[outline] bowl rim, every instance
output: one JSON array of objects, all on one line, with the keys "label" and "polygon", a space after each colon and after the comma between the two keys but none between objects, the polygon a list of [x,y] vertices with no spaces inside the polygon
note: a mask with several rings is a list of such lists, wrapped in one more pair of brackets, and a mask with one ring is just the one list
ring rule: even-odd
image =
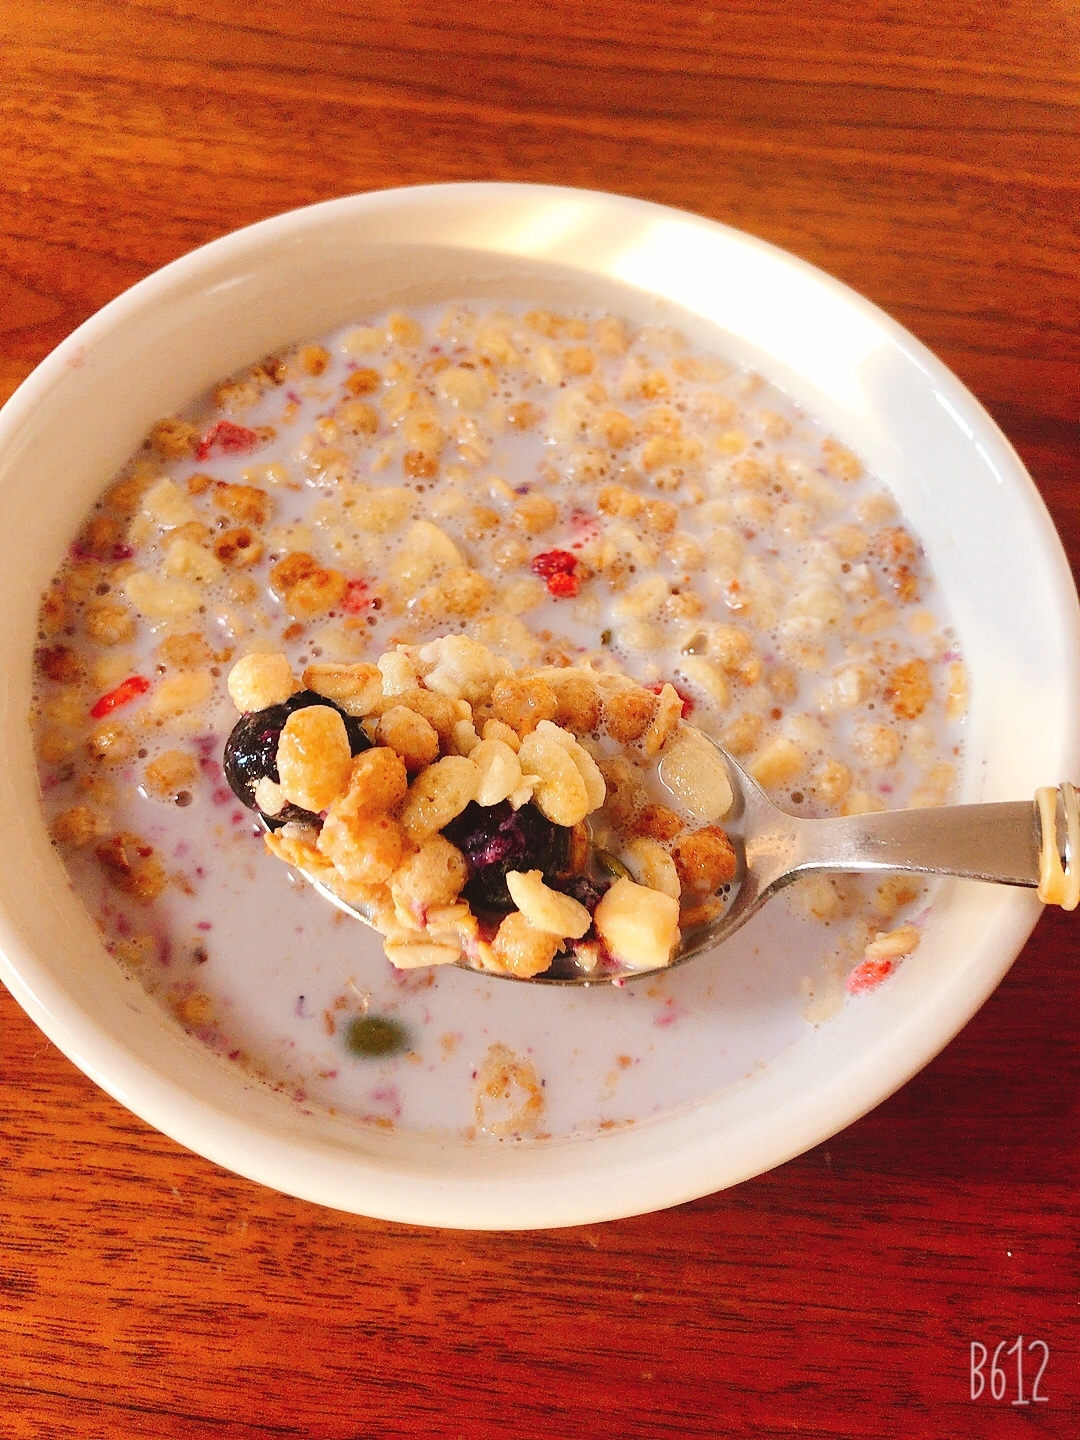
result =
[{"label": "bowl rim", "polygon": [[[885,1050],[845,1056],[840,1029],[816,1032],[813,1049],[823,1061],[836,1059],[836,1075],[798,1091],[803,1042],[769,1062],[764,1073],[740,1082],[705,1104],[643,1124],[636,1133],[548,1143],[548,1156],[606,1146],[606,1163],[573,1191],[558,1168],[534,1163],[539,1150],[506,1148],[502,1175],[428,1173],[422,1162],[401,1171],[389,1156],[365,1163],[327,1142],[316,1146],[284,1131],[273,1136],[216,1103],[155,1073],[88,1017],[74,996],[55,980],[0,913],[0,979],[49,1038],[102,1088],[157,1129],[230,1170],[304,1199],[382,1219],[470,1229],[528,1229],[590,1223],[642,1213],[690,1200],[759,1174],[826,1139],[877,1105],[932,1059],[977,1010],[1008,970],[1038,918],[1041,909],[1029,894],[1003,896],[994,941],[983,938],[954,977],[947,1007],[914,997]],[[938,385],[975,431],[988,459],[1015,488],[1042,540],[1042,557],[1058,597],[1066,645],[1059,683],[1073,709],[1080,700],[1080,611],[1067,559],[1041,495],[999,427],[951,371],[891,316],[835,278],[776,246],[716,221],[665,206],[599,191],[501,181],[401,187],[349,195],[284,212],[231,232],[176,259],[134,284],[87,319],[46,357],[0,409],[0,455],[51,390],[96,342],[217,265],[318,229],[325,219],[423,207],[429,201],[545,204],[570,197],[637,219],[664,217],[706,235],[713,234],[790,271],[880,327],[901,355]],[[740,1125],[739,1098],[751,1083],[763,1107],[785,1117],[782,1126]],[[1080,738],[1060,757],[1062,774],[1080,768]]]}]

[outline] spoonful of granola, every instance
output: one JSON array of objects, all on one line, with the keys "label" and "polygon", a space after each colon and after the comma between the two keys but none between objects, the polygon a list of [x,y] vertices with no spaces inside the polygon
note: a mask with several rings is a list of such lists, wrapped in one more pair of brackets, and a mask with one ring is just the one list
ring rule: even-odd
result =
[{"label": "spoonful of granola", "polygon": [[[451,964],[517,979],[579,984],[616,981],[683,962],[725,938],[789,881],[816,871],[911,871],[959,875],[1034,888],[1053,900],[1053,861],[1064,878],[1077,870],[1080,830],[1075,791],[1067,784],[1059,802],[972,806],[808,820],[782,812],[726,753],[683,719],[683,700],[669,683],[655,693],[620,674],[583,667],[547,667],[515,673],[509,662],[464,636],[450,635],[421,646],[399,646],[372,664],[313,663],[297,681],[285,655],[251,654],[238,661],[229,676],[229,691],[242,715],[225,746],[224,771],[237,797],[260,815],[267,850],[300,871],[328,900],[383,934],[386,956],[401,969]],[[865,963],[886,969],[919,941],[911,925],[883,937]]]}]

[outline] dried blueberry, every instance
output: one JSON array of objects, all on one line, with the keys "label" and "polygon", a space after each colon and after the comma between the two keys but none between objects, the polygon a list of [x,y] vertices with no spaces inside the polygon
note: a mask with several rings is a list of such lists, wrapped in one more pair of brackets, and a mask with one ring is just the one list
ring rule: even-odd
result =
[{"label": "dried blueberry", "polygon": [[592,915],[602,898],[613,882],[608,879],[595,879],[585,875],[578,875],[562,879],[556,878],[553,883],[554,888],[570,896],[586,907]]},{"label": "dried blueberry", "polygon": [[443,830],[443,834],[463,852],[469,869],[469,879],[463,891],[464,898],[480,909],[507,912],[515,908],[506,885],[506,874],[510,871],[541,870],[546,877],[557,875],[566,865],[569,847],[569,831],[549,821],[529,802],[515,812],[507,800],[486,808],[473,802]]},{"label": "dried blueberry", "polygon": [[[313,705],[329,706],[342,715],[352,754],[356,755],[371,745],[358,719],[347,715],[329,700],[308,689],[295,694],[283,703],[244,715],[235,725],[226,742],[223,759],[223,771],[233,792],[247,808],[256,809],[254,790],[259,779],[266,777],[275,782],[279,780],[276,757],[279,738],[289,715],[298,710]],[[290,820],[316,820],[310,813],[291,805],[273,819],[266,818],[273,829]]]}]

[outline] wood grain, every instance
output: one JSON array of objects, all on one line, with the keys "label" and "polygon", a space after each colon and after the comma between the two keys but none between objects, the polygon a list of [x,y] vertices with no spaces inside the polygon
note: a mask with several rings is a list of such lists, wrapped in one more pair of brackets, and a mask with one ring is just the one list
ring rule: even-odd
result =
[{"label": "wood grain", "polygon": [[[95,1088],[0,993],[0,1435],[21,1439],[412,1436],[983,1436],[1072,1433],[1078,1400],[1076,1255],[1080,979],[1074,923],[1048,915],[999,991],[944,1053],[898,1094],[844,1133],[765,1177],[665,1214],[547,1234],[473,1236],[338,1216],[235,1178],[154,1133]],[[1080,556],[1077,464],[1080,459],[1080,14],[1071,0],[930,8],[911,0],[855,8],[838,0],[470,4],[188,0],[8,0],[0,15],[0,398],[69,331],[124,287],[193,246],[263,216],[349,191],[438,180],[521,179],[619,190],[712,215],[795,251],[875,299],[943,357],[985,402],[1029,465],[1077,567]],[[1023,1335],[1050,1344],[1041,1406],[969,1400],[969,1346]]]}]

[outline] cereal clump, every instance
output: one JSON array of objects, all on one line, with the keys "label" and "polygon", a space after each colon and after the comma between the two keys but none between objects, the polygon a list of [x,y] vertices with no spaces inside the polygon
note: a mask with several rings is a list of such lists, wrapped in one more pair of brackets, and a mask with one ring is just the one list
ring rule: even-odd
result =
[{"label": "cereal clump", "polygon": [[[230,740],[237,795],[263,813],[267,849],[365,912],[385,937],[387,958],[403,969],[467,960],[476,968],[523,978],[545,972],[561,954],[575,971],[667,966],[680,945],[680,893],[692,908],[735,875],[734,850],[715,821],[723,817],[713,792],[706,805],[688,783],[684,817],[646,797],[653,760],[685,768],[715,752],[681,720],[681,702],[671,685],[655,694],[618,674],[566,666],[517,669],[475,640],[451,634],[421,646],[397,645],[374,663],[311,665],[297,682],[285,656],[256,653],[239,658],[228,677],[229,691],[243,715]],[[249,735],[277,734],[276,749],[251,759],[242,752]],[[611,851],[623,850],[638,879],[611,878]]]}]

